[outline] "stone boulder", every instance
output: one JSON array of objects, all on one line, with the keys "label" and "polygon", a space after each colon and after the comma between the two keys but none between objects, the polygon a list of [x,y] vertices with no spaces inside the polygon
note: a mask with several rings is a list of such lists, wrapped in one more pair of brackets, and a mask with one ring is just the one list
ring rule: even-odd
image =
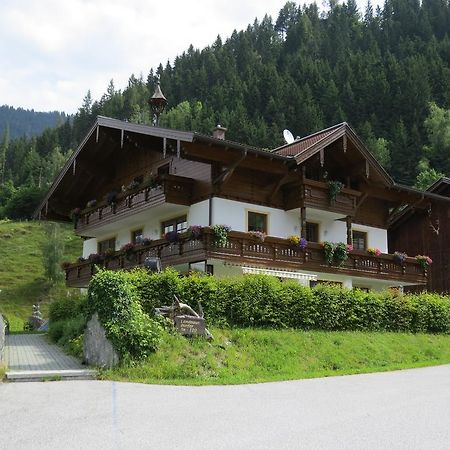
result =
[{"label": "stone boulder", "polygon": [[84,336],[84,342],[83,349],[84,359],[87,364],[104,368],[110,368],[116,366],[119,362],[119,357],[113,346],[106,336],[106,333],[104,328],[99,321],[98,315],[96,312],[91,318],[87,324]]}]

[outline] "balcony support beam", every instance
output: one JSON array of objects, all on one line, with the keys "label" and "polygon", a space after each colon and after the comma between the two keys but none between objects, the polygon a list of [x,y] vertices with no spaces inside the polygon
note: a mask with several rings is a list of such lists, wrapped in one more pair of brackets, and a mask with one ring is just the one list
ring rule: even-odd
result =
[{"label": "balcony support beam", "polygon": [[291,174],[290,172],[289,172],[282,177],[281,177],[277,184],[276,184],[274,188],[269,194],[267,197],[267,199],[269,202],[273,200],[281,188],[287,181],[290,178]]},{"label": "balcony support beam", "polygon": [[347,238],[347,243],[348,245],[352,245],[352,218],[349,214],[347,217],[346,215]]},{"label": "balcony support beam", "polygon": [[300,209],[300,233],[301,237],[306,239],[306,207],[302,206]]},{"label": "balcony support beam", "polygon": [[247,151],[244,151],[242,155],[239,159],[235,161],[225,170],[216,177],[213,182],[214,185],[218,185],[220,187],[224,185],[230,178],[233,173],[238,166],[247,156]]}]

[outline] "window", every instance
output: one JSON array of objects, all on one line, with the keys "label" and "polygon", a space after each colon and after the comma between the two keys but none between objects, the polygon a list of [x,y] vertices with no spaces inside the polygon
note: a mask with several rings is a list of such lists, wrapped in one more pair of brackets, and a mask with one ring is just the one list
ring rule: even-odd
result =
[{"label": "window", "polygon": [[367,233],[365,232],[357,231],[353,230],[352,233],[352,241],[353,249],[356,250],[366,250],[367,248]]},{"label": "window", "polygon": [[162,223],[162,234],[164,235],[169,232],[175,231],[179,233],[183,232],[187,230],[187,218],[186,216],[182,216],[177,218],[166,221]]},{"label": "window", "polygon": [[267,214],[258,213],[249,211],[248,214],[248,230],[246,231],[260,231],[266,233],[267,233]]},{"label": "window", "polygon": [[318,223],[306,222],[306,240],[309,242],[319,242],[319,227]]},{"label": "window", "polygon": [[115,250],[116,241],[115,236],[114,238],[106,239],[108,240],[99,241],[97,245],[98,247],[98,253],[101,254],[105,253],[106,250],[109,249]]},{"label": "window", "polygon": [[131,232],[131,242],[135,244],[141,243],[141,242],[143,238],[143,230],[142,228]]}]

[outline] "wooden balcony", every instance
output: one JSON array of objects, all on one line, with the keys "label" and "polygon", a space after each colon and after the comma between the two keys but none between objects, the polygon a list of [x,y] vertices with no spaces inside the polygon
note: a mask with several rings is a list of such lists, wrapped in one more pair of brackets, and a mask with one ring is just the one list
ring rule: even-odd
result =
[{"label": "wooden balcony", "polygon": [[214,238],[211,230],[205,229],[202,237],[197,240],[190,240],[186,237],[182,237],[179,243],[170,244],[163,240],[155,241],[146,246],[139,246],[134,249],[132,254],[126,255],[122,252],[117,252],[110,257],[96,264],[89,261],[74,264],[66,268],[66,282],[69,287],[86,287],[96,270],[96,266],[104,267],[111,270],[129,269],[143,265],[146,256],[159,256],[164,267],[180,264],[211,259],[216,259],[233,262],[237,264],[258,266],[305,271],[342,274],[352,276],[384,280],[391,280],[393,285],[402,283],[417,284],[426,284],[428,275],[414,258],[408,258],[401,264],[395,262],[393,255],[383,254],[377,257],[360,251],[351,252],[347,261],[340,267],[330,266],[325,262],[323,250],[320,244],[310,243],[305,251],[294,249],[286,239],[267,237],[264,242],[257,241],[246,233],[232,231],[229,235],[228,243],[224,246],[217,246],[214,242]]},{"label": "wooden balcony", "polygon": [[112,204],[107,204],[106,201],[99,204],[95,207],[83,210],[78,218],[75,228],[78,235],[88,235],[88,231],[96,227],[101,226],[139,212],[145,209],[166,203],[172,203],[182,205],[190,205],[194,179],[171,175],[166,175],[162,180],[160,186],[154,187],[143,185],[132,191],[118,194],[116,201]]},{"label": "wooden balcony", "polygon": [[353,215],[359,200],[362,194],[361,192],[347,188],[343,188],[337,196],[335,200],[330,200],[329,188],[327,183],[309,179],[305,179],[303,185],[299,185],[300,190],[292,189],[288,192],[287,203],[288,210],[297,208],[301,206],[340,213],[344,215]]}]

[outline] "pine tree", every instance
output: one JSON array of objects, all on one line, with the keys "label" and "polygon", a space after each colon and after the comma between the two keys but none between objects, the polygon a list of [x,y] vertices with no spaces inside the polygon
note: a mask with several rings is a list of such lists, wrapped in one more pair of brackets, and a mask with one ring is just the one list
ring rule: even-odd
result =
[{"label": "pine tree", "polygon": [[0,182],[1,186],[4,183],[5,179],[6,162],[9,148],[10,136],[9,124],[8,123],[5,129],[0,147]]}]

